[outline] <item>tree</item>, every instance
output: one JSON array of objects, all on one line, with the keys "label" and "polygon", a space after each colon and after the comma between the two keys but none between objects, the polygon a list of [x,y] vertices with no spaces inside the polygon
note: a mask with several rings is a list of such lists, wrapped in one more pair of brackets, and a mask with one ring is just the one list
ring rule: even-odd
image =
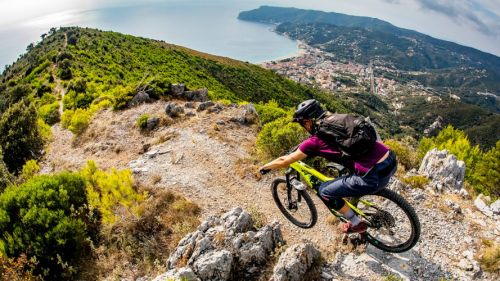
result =
[{"label": "tree", "polygon": [[24,164],[27,160],[35,158],[40,155],[43,145],[43,141],[38,130],[37,119],[37,113],[34,104],[25,99],[10,107],[0,118],[0,146],[3,150],[4,154],[4,161],[10,172],[17,172]]},{"label": "tree", "polygon": [[477,187],[478,191],[500,197],[500,140],[496,142],[496,146],[484,154],[477,164],[475,170],[473,174],[473,179]]}]

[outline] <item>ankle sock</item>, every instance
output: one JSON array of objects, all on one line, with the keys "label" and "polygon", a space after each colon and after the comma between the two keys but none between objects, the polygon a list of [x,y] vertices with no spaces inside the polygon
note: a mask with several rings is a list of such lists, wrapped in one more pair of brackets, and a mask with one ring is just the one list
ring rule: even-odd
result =
[{"label": "ankle sock", "polygon": [[352,209],[350,209],[343,215],[348,219],[349,219],[353,226],[354,226],[358,225],[361,221],[361,219],[354,213]]}]

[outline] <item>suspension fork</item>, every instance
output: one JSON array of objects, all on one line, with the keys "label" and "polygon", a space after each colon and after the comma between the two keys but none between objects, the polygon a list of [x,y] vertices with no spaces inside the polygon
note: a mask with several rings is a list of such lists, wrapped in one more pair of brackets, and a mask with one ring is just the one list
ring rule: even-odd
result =
[{"label": "suspension fork", "polygon": [[294,170],[290,167],[286,172],[285,174],[287,190],[287,198],[288,208],[291,209],[298,207],[296,206],[297,202],[301,202],[302,198],[300,192],[297,192],[297,199],[295,203],[292,199],[292,192],[294,188],[291,184],[291,179],[295,177],[297,179],[295,180],[300,180],[300,175],[297,171],[295,176],[291,176]]}]

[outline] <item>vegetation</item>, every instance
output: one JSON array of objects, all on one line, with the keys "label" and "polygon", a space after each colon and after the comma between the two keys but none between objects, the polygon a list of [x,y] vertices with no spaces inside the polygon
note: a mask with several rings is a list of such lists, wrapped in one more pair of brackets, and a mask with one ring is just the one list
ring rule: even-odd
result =
[{"label": "vegetation", "polygon": [[401,178],[401,181],[415,188],[423,189],[425,186],[425,185],[429,183],[429,179],[427,177],[418,175],[417,176],[413,176],[405,177]]},{"label": "vegetation", "polygon": [[264,158],[271,159],[285,154],[292,148],[300,143],[304,139],[307,137],[307,133],[299,124],[291,122],[291,117],[282,117],[264,125],[257,138],[256,142],[257,150]]},{"label": "vegetation", "polygon": [[255,105],[261,124],[264,125],[277,119],[283,117],[290,116],[290,111],[288,111],[280,107],[278,103],[274,100],[272,100],[266,103],[259,103]]},{"label": "vegetation", "polygon": [[420,162],[417,154],[410,144],[406,142],[390,139],[388,140],[384,140],[384,144],[390,147],[390,148],[396,155],[399,163],[403,166],[406,171],[408,171],[414,168],[418,168],[419,162]]},{"label": "vegetation", "polygon": [[136,124],[140,129],[145,129],[147,126],[147,122],[150,117],[148,114],[143,114],[137,119]]},{"label": "vegetation", "polygon": [[476,164],[474,172],[472,176],[476,191],[492,195],[496,197],[500,197],[500,139],[493,148],[485,153],[481,157]]},{"label": "vegetation", "polygon": [[500,273],[500,245],[496,244],[492,244],[484,249],[479,260],[482,269],[488,272],[493,272]]},{"label": "vegetation", "polygon": [[120,219],[116,212],[118,208],[137,216],[139,215],[138,205],[146,199],[147,193],[138,193],[135,189],[130,169],[119,171],[113,169],[108,173],[98,169],[97,165],[93,161],[89,161],[80,174],[87,180],[86,190],[89,204],[92,208],[97,208],[102,216],[102,222],[106,225],[111,226]]},{"label": "vegetation", "polygon": [[0,253],[9,257],[19,257],[23,254],[37,259],[36,273],[56,279],[66,279],[73,275],[75,271],[74,265],[84,249],[86,244],[86,240],[89,235],[88,228],[89,221],[85,191],[85,181],[80,175],[72,173],[64,173],[52,176],[43,175],[35,177],[20,186],[9,186],[0,196]]},{"label": "vegetation", "polygon": [[0,119],[0,145],[3,151],[3,160],[7,166],[10,172],[17,172],[23,165],[26,160],[32,159],[38,156],[43,146],[43,141],[39,131],[35,106],[27,100],[22,100],[9,107]]}]

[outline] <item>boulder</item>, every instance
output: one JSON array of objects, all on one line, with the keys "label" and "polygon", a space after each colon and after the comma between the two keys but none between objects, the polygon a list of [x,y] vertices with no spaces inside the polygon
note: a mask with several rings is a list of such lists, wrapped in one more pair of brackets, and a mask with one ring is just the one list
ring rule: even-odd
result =
[{"label": "boulder", "polygon": [[243,125],[250,125],[255,124],[259,122],[259,117],[254,105],[250,103],[250,104],[245,105],[241,111],[239,112],[238,116],[232,117],[230,121],[239,123]]},{"label": "boulder", "polygon": [[190,267],[184,267],[177,269],[173,269],[160,275],[156,277],[153,281],[166,281],[177,280],[194,281],[198,281],[200,280],[192,270]]},{"label": "boulder", "polygon": [[203,102],[198,105],[197,111],[201,111],[205,110],[210,107],[215,105],[215,103],[211,101],[205,101],[207,102]]},{"label": "boulder", "polygon": [[490,205],[490,208],[494,214],[499,215],[500,215],[500,200],[496,200],[495,202]]},{"label": "boulder", "polygon": [[424,131],[424,135],[427,137],[432,137],[437,136],[439,132],[443,127],[443,123],[444,121],[442,117],[440,116],[438,116],[434,122],[427,128]]},{"label": "boulder", "polygon": [[445,189],[454,190],[462,190],[465,173],[465,162],[457,160],[457,158],[446,150],[439,151],[435,148],[427,152],[418,170],[419,174],[425,175],[427,177],[431,180],[430,186],[433,186],[436,190],[441,191]]},{"label": "boulder", "polygon": [[208,111],[208,113],[218,113],[223,110],[223,106],[220,104],[215,104],[214,106],[209,108]]},{"label": "boulder", "polygon": [[208,90],[207,88],[203,88],[201,89],[200,89],[192,91],[185,91],[182,95],[182,97],[189,101],[194,101],[203,102],[207,101],[208,97]]},{"label": "boulder", "polygon": [[167,103],[166,107],[165,108],[165,112],[168,116],[173,117],[177,117],[184,113],[184,108],[174,103]]},{"label": "boulder", "polygon": [[144,103],[149,103],[153,101],[147,93],[143,91],[142,91],[138,93],[137,93],[130,102],[129,105],[131,106],[135,106]]},{"label": "boulder", "polygon": [[192,102],[187,102],[183,105],[187,108],[195,109],[193,108],[195,108],[195,104]]},{"label": "boulder", "polygon": [[157,117],[150,117],[146,122],[146,128],[147,130],[151,130],[155,129],[158,125],[160,121],[161,120]]},{"label": "boulder", "polygon": [[184,93],[184,92],[186,89],[185,85],[181,83],[182,84],[172,84],[170,90],[170,92],[173,96],[178,97],[182,96]]},{"label": "boulder", "polygon": [[219,217],[211,216],[201,223],[197,230],[185,236],[180,242],[167,261],[167,267],[169,271],[160,276],[171,276],[178,273],[181,268],[189,268],[194,275],[194,281],[197,277],[201,280],[231,280],[235,278],[249,278],[259,273],[261,268],[269,261],[273,251],[280,245],[284,243],[279,223],[275,222],[267,225],[258,230],[254,229],[252,216],[240,208],[236,208]]},{"label": "boulder", "polygon": [[273,270],[272,280],[277,281],[300,281],[305,279],[305,275],[311,270],[315,262],[319,261],[320,253],[311,243],[300,243],[290,247],[282,254]]},{"label": "boulder", "polygon": [[494,214],[493,210],[490,208],[486,202],[489,202],[490,200],[488,196],[484,196],[483,194],[479,194],[474,201],[474,204],[478,210],[482,212],[485,215],[489,217],[492,217]]}]

